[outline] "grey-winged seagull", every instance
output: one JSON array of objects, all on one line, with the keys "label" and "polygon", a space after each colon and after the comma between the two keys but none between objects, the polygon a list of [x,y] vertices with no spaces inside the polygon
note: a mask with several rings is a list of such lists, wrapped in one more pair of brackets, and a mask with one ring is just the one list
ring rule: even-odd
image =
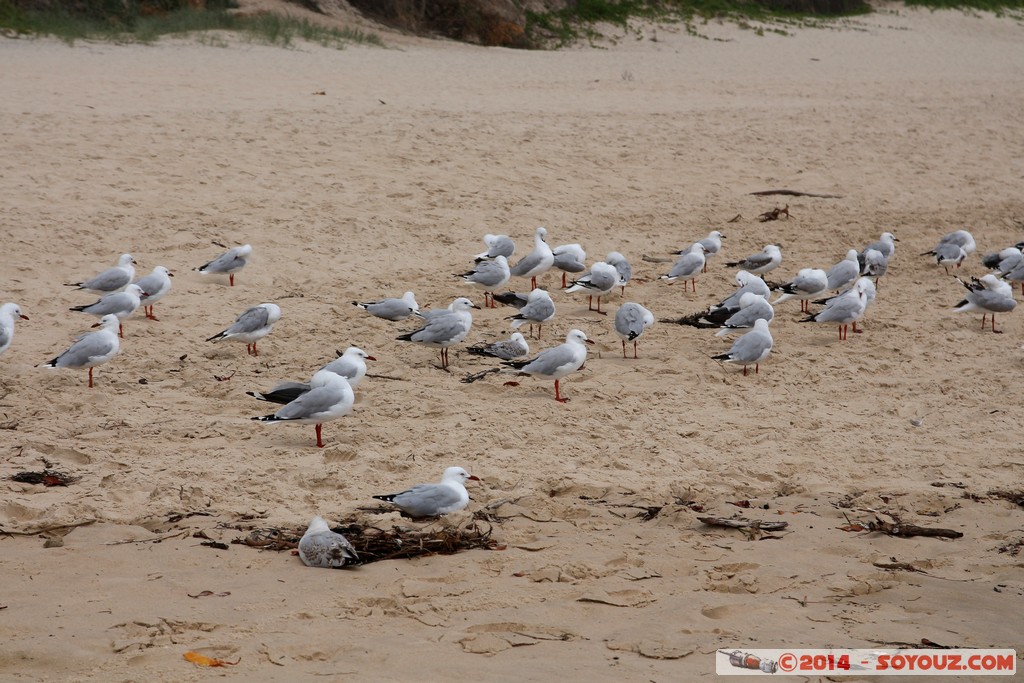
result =
[{"label": "grey-winged seagull", "polygon": [[374,495],[373,498],[394,504],[405,514],[413,518],[434,517],[464,509],[469,504],[469,494],[464,485],[467,480],[479,481],[479,478],[471,474],[461,467],[449,467],[444,472],[440,482],[436,483],[416,485],[399,493]]},{"label": "grey-winged seagull", "polygon": [[233,247],[218,257],[195,269],[202,274],[228,274],[230,286],[234,285],[234,274],[246,266],[252,252],[252,246],[248,244],[237,247]]},{"label": "grey-winged seagull", "polygon": [[265,423],[295,422],[301,424],[314,424],[317,440],[317,448],[325,447],[322,438],[322,423],[346,416],[350,412],[354,403],[354,393],[347,379],[327,370],[319,370],[313,377],[310,383],[310,390],[270,415],[253,417],[252,419]]},{"label": "grey-winged seagull", "polygon": [[503,361],[504,365],[517,369],[521,375],[531,375],[543,379],[554,380],[555,386],[555,400],[564,403],[570,399],[560,396],[559,383],[560,379],[580,369],[586,361],[587,353],[586,344],[593,344],[581,330],[573,329],[568,334],[564,344],[543,351],[533,359],[520,361]]},{"label": "grey-winged seagull", "polygon": [[274,324],[281,318],[281,309],[274,303],[264,303],[247,309],[237,317],[234,324],[222,331],[206,339],[206,341],[219,341],[225,339],[241,341],[246,343],[248,355],[258,356],[257,341],[268,335],[272,331]]},{"label": "grey-winged seagull", "polygon": [[342,534],[332,531],[326,521],[322,517],[314,516],[306,531],[301,538],[297,548],[300,559],[306,566],[320,568],[337,568],[360,563],[358,555],[352,545]]},{"label": "grey-winged seagull", "polygon": [[102,328],[95,332],[91,332],[80,335],[68,349],[48,362],[43,364],[44,367],[81,369],[88,368],[89,372],[88,388],[93,388],[93,368],[110,360],[120,351],[120,344],[117,330],[119,326],[119,320],[116,315],[108,314],[92,327]]}]

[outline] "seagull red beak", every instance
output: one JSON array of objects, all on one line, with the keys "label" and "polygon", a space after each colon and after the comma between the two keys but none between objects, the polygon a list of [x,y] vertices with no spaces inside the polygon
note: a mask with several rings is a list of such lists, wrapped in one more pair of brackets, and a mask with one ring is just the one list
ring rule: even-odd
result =
[{"label": "seagull red beak", "polygon": [[586,344],[590,345],[594,345],[595,343],[593,340],[587,339],[585,340],[584,340]]},{"label": "seagull red beak", "polygon": [[25,320],[29,320],[29,317],[23,314],[20,314],[20,318]]},{"label": "seagull red beak", "polygon": [[471,475],[466,478],[469,480],[480,481],[479,477],[478,477],[474,475]]},{"label": "seagull red beak", "polygon": [[366,356],[366,360],[374,361],[378,360],[375,357],[371,356]]},{"label": "seagull red beak", "polygon": [[170,272],[169,272],[166,274],[170,277],[174,277],[174,273]]}]

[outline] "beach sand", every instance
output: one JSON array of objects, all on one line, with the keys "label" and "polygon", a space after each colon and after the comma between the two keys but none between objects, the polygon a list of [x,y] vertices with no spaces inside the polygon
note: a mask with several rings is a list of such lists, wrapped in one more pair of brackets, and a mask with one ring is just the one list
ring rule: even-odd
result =
[{"label": "beach sand", "polygon": [[[713,678],[717,648],[877,648],[916,643],[1023,649],[1020,625],[1022,509],[997,492],[1021,492],[1021,312],[1000,315],[995,335],[974,314],[951,311],[966,290],[925,255],[943,233],[967,227],[980,245],[957,274],[982,276],[980,256],[1024,240],[1024,153],[1019,122],[1024,106],[1024,43],[1016,20],[892,7],[826,26],[757,32],[726,24],[642,28],[615,41],[552,52],[491,49],[382,33],[388,48],[265,47],[227,37],[227,48],[172,40],[149,46],[0,39],[0,237],[0,301],[17,301],[26,315],[0,362],[1,477],[0,680],[92,681],[306,680],[310,679],[544,681],[675,681]],[[552,382],[500,374],[466,385],[460,378],[495,365],[464,352],[465,344],[507,337],[512,308],[476,311],[468,341],[451,349],[451,373],[440,371],[435,350],[394,340],[415,324],[375,319],[350,304],[413,290],[422,306],[445,307],[455,296],[483,297],[451,274],[467,271],[485,233],[508,233],[525,253],[539,224],[548,227],[550,244],[581,242],[591,263],[616,249],[632,260],[636,279],[605,303],[642,302],[661,320],[699,311],[733,291],[735,272],[723,264],[780,242],[785,260],[769,278],[783,281],[804,267],[826,267],[891,230],[901,241],[859,333],[840,343],[835,326],[801,324],[797,300],[780,304],[772,328],[776,346],[755,376],[708,359],[730,344],[707,331],[659,322],[640,339],[638,360],[624,360],[610,318],[587,312],[586,297],[561,293],[555,272],[543,276],[559,311],[532,349],[556,345],[575,327],[597,341],[583,370],[561,381],[568,404],[554,402]],[[470,524],[473,513],[487,511],[499,549],[376,563],[346,571],[313,571],[288,552],[205,548],[194,532],[228,544],[254,526],[303,526],[315,514],[381,526],[422,525],[379,511],[370,496],[437,479],[450,464],[473,471],[470,507],[432,525]],[[95,320],[67,308],[93,299],[64,286],[112,265],[123,251],[135,255],[140,275],[161,264],[175,272],[174,289],[156,308],[157,321],[127,319],[121,355],[95,370],[96,388],[87,391],[85,371],[38,369]],[[249,418],[273,411],[243,393],[306,377],[349,344],[376,356],[350,416],[324,426],[325,449],[316,449],[312,425],[260,425]],[[693,292],[658,281],[676,252],[716,228],[728,237]],[[280,304],[283,317],[252,358],[237,344],[204,342],[261,301]],[[957,530],[963,538],[903,538],[839,528],[888,514],[908,523]],[[235,280],[193,272],[231,245],[252,243],[254,258]],[[767,538],[701,524],[704,515],[789,522]],[[81,478],[66,488],[13,483],[8,476],[49,466]],[[182,659],[187,650],[240,662],[211,672]],[[842,197],[752,196],[773,188]],[[790,218],[760,223],[757,215],[788,204]]]}]

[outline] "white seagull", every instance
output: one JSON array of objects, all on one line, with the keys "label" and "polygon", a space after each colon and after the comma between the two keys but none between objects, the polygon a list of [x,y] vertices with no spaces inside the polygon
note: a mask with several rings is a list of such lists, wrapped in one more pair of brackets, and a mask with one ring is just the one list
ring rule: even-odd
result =
[{"label": "white seagull", "polygon": [[491,234],[486,234],[483,238],[484,243],[489,248],[485,251],[475,256],[476,261],[495,258],[500,255],[509,258],[514,254],[515,248],[515,242],[507,235],[501,234],[497,235]]},{"label": "white seagull", "polygon": [[567,273],[578,273],[583,272],[586,268],[585,264],[586,254],[580,244],[573,243],[555,247],[552,251],[554,258],[553,267],[562,271],[562,288],[566,287]]},{"label": "white seagull", "polygon": [[538,227],[535,232],[533,251],[510,268],[511,275],[519,277],[531,277],[531,289],[537,289],[536,278],[550,269],[554,262],[554,256],[550,247],[546,242],[547,230],[543,227]]},{"label": "white seagull", "polygon": [[[721,240],[726,238],[720,231],[714,230],[709,233],[708,236],[697,242],[702,245],[707,256],[717,255],[721,248],[722,244]],[[702,272],[706,272],[707,267],[705,262]],[[682,250],[676,254],[683,254]]]},{"label": "white seagull", "polygon": [[510,280],[510,270],[505,256],[499,254],[496,258],[479,261],[473,270],[456,275],[463,278],[465,282],[484,289],[485,307],[493,308],[497,307],[492,297],[495,290],[505,285]]},{"label": "white seagull", "polygon": [[257,341],[268,335],[272,330],[274,325],[281,317],[281,309],[274,303],[264,303],[247,309],[237,317],[235,323],[226,329],[206,339],[206,341],[219,341],[225,339],[241,341],[246,343],[248,355],[258,356]]},{"label": "white seagull", "polygon": [[[577,279],[572,281],[571,286],[563,291],[570,293],[585,290],[588,294],[588,310],[595,311],[602,314],[607,314],[600,309],[601,297],[610,293],[615,287],[620,285],[620,275],[618,270],[612,265],[606,262],[600,261],[593,264],[590,272]],[[597,308],[593,308],[593,299],[596,295],[597,299]]]},{"label": "white seagull", "polygon": [[13,340],[15,322],[18,318],[28,320],[29,318],[22,314],[20,307],[16,303],[10,302],[0,306],[0,354],[4,353],[11,345]]},{"label": "white seagull", "polygon": [[624,255],[619,252],[612,251],[606,257],[605,262],[613,266],[618,273],[619,277],[618,285],[622,288],[622,294],[624,294],[624,289],[632,277],[632,267]]},{"label": "white seagull", "polygon": [[614,322],[615,331],[622,340],[622,346],[623,358],[627,358],[626,349],[626,341],[632,341],[634,350],[633,358],[637,359],[637,339],[643,334],[646,329],[654,324],[655,319],[651,311],[638,303],[628,302],[621,305],[617,311]]},{"label": "white seagull", "polygon": [[442,369],[447,369],[449,364],[448,353],[448,348],[464,339],[468,334],[471,328],[473,320],[470,309],[480,309],[467,298],[459,297],[453,301],[448,310],[433,311],[426,319],[424,326],[417,330],[397,337],[397,340],[414,342],[440,348],[441,365]]},{"label": "white seagull", "polygon": [[117,316],[109,313],[93,326],[103,328],[95,332],[86,333],[79,336],[76,340],[67,350],[43,365],[44,367],[81,369],[88,368],[89,372],[88,388],[93,388],[93,368],[110,360],[119,353],[120,345],[117,330],[119,323]]},{"label": "white seagull", "polygon": [[848,325],[857,321],[863,314],[868,303],[867,294],[872,285],[869,279],[862,277],[845,293],[829,299],[825,307],[820,312],[810,315],[798,322],[837,323],[840,341],[848,338]]},{"label": "white seagull", "polygon": [[[128,284],[123,291],[108,294],[92,304],[72,307],[68,310],[86,313],[102,317],[109,314],[115,315],[120,320],[133,314],[141,304],[141,296],[146,293],[138,285]],[[119,333],[123,338],[123,330],[119,324]]]},{"label": "white seagull", "polygon": [[318,516],[314,516],[298,544],[298,553],[301,560],[306,566],[320,568],[341,568],[347,565],[359,564],[358,554],[347,539],[341,534],[332,531],[326,521]]},{"label": "white seagull", "polygon": [[767,358],[773,346],[773,339],[769,329],[769,322],[762,318],[755,321],[753,329],[736,339],[729,351],[711,358],[725,362],[739,363],[743,365],[743,375],[747,376],[747,367],[750,363],[755,365],[755,374],[759,374],[759,363]]},{"label": "white seagull", "polygon": [[847,253],[846,257],[832,266],[826,273],[826,277],[828,282],[828,290],[836,291],[845,287],[856,280],[860,274],[860,267],[858,259],[858,252],[854,249],[850,249]]},{"label": "white seagull", "polygon": [[119,257],[117,266],[108,269],[88,280],[75,283],[66,283],[67,286],[77,287],[79,289],[88,290],[102,295],[108,293],[119,291],[131,282],[135,275],[134,260],[130,254],[123,254]]},{"label": "white seagull", "polygon": [[552,319],[556,312],[554,304],[548,292],[541,289],[534,289],[528,296],[526,302],[515,315],[506,317],[507,320],[512,320],[511,327],[517,329],[527,322],[530,326],[530,333],[532,338],[534,324],[538,325],[537,336],[539,340],[543,323]]},{"label": "white seagull", "polygon": [[969,283],[956,278],[968,291],[966,298],[957,304],[953,309],[958,312],[983,310],[982,330],[984,328],[987,314],[991,313],[991,330],[996,333],[1002,332],[995,329],[995,314],[1009,312],[1015,308],[1016,302],[1013,296],[1013,289],[1011,285],[1000,280],[994,274],[987,274],[979,280],[976,279]]},{"label": "white seagull", "polygon": [[314,424],[317,440],[317,448],[325,447],[322,438],[322,423],[338,419],[350,413],[354,403],[354,393],[347,379],[327,370],[321,370],[314,375],[310,383],[310,390],[282,407],[276,413],[250,418],[265,423],[295,422],[301,424]]},{"label": "white seagull", "polygon": [[554,380],[555,386],[555,400],[564,403],[570,399],[560,396],[559,383],[560,379],[580,369],[586,361],[587,353],[586,344],[593,344],[581,330],[573,329],[568,334],[564,344],[543,351],[533,359],[520,361],[503,361],[504,365],[517,369],[521,375],[532,375],[543,379]]},{"label": "white seagull", "polygon": [[686,279],[691,281],[695,294],[695,276],[700,272],[706,272],[706,264],[705,247],[700,242],[696,242],[686,250],[677,252],[681,255],[668,274],[662,275],[660,279],[665,280],[671,285],[681,277],[684,281],[684,293],[686,290]]},{"label": "white seagull", "polygon": [[171,290],[173,273],[163,266],[156,266],[151,273],[141,278],[134,283],[142,289],[143,293],[140,298],[140,302],[144,309],[144,314],[148,319],[156,321],[153,311],[153,305],[162,298]]},{"label": "white seagull", "polygon": [[[357,387],[367,372],[366,360],[376,361],[375,357],[371,356],[358,347],[351,346],[342,354],[319,369],[335,373],[347,379],[353,390]],[[288,404],[311,389],[311,383],[307,383],[286,381],[278,383],[270,392],[245,392],[249,395],[260,400],[281,404]]]},{"label": "white seagull", "polygon": [[757,275],[766,273],[778,267],[781,262],[782,258],[780,247],[776,244],[770,244],[765,246],[761,252],[749,256],[739,261],[729,262],[725,265],[729,267],[738,267],[751,273]]},{"label": "white seagull", "polygon": [[484,343],[474,345],[467,348],[468,352],[475,355],[499,358],[502,360],[510,360],[524,356],[529,354],[529,345],[521,332],[516,332],[511,335],[509,339],[488,344]]},{"label": "white seagull", "polygon": [[252,252],[252,246],[247,244],[237,247],[233,247],[215,259],[195,269],[202,274],[228,274],[230,286],[234,285],[234,274],[246,266]]},{"label": "white seagull", "polygon": [[805,268],[800,270],[794,279],[776,289],[782,293],[772,304],[776,305],[790,298],[798,298],[801,302],[801,312],[810,313],[809,300],[818,296],[828,290],[828,279],[827,274],[823,269]]},{"label": "white seagull", "polygon": [[400,298],[387,298],[372,302],[363,302],[353,301],[352,304],[365,310],[376,317],[392,321],[399,321],[419,312],[419,306],[412,291],[408,291]]},{"label": "white seagull", "polygon": [[479,481],[479,477],[469,474],[463,467],[450,467],[445,470],[439,483],[417,485],[398,493],[371,496],[376,499],[392,503],[407,515],[414,518],[435,517],[465,508],[469,502],[469,495],[464,484],[467,480]]}]

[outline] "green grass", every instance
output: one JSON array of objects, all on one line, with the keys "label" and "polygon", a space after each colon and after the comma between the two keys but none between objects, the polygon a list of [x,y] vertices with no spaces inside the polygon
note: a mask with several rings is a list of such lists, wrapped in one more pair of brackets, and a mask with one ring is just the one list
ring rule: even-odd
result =
[{"label": "green grass", "polygon": [[[532,44],[538,46],[562,47],[582,40],[594,41],[603,37],[598,30],[599,23],[611,24],[629,32],[632,22],[636,20],[683,24],[689,34],[704,38],[696,26],[711,20],[732,21],[761,35],[766,32],[787,35],[784,29],[752,25],[751,21],[769,25],[818,26],[832,19],[869,13],[872,9],[865,0],[579,0],[577,5],[558,12],[541,13],[527,12],[526,34]],[[906,5],[941,9],[976,10],[992,12],[998,15],[1020,12],[1024,7],[1024,0],[906,0]]]},{"label": "green grass", "polygon": [[0,32],[37,36],[52,36],[70,44],[83,40],[151,44],[166,36],[194,36],[201,44],[223,46],[227,42],[210,32],[231,31],[251,42],[292,48],[299,40],[342,50],[348,44],[384,45],[379,36],[355,29],[337,29],[324,27],[305,20],[271,14],[244,16],[229,13],[226,8],[201,10],[182,8],[151,16],[145,16],[127,11],[109,14],[103,18],[75,16],[63,11],[39,12],[18,11],[9,0],[0,0]]}]

